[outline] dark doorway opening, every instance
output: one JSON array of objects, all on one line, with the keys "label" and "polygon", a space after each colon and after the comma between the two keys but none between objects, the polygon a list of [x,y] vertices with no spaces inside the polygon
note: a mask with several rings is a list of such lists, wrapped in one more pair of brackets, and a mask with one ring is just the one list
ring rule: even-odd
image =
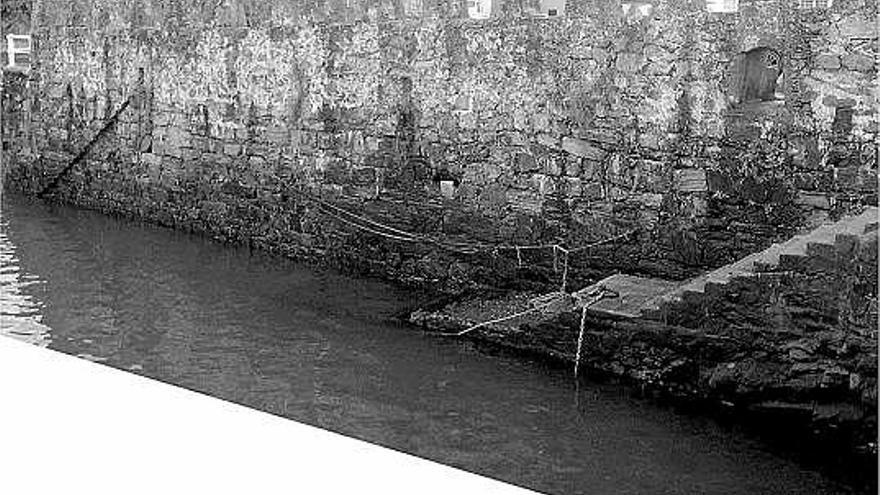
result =
[{"label": "dark doorway opening", "polygon": [[771,101],[776,99],[777,84],[782,71],[781,56],[776,50],[766,47],[758,47],[744,53],[742,81],[740,96],[740,102]]}]

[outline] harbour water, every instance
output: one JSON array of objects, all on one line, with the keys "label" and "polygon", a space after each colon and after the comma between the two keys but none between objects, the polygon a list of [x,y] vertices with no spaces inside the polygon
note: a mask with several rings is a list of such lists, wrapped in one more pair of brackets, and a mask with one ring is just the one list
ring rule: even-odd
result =
[{"label": "harbour water", "polygon": [[582,383],[576,388],[570,370],[504,352],[485,352],[468,341],[436,337],[398,323],[392,315],[414,303],[411,292],[371,280],[355,279],[155,226],[4,194],[0,219],[0,335],[15,338],[474,472],[551,494],[848,494],[847,488],[777,452],[752,434],[707,418],[688,415],[629,394],[623,386]]}]

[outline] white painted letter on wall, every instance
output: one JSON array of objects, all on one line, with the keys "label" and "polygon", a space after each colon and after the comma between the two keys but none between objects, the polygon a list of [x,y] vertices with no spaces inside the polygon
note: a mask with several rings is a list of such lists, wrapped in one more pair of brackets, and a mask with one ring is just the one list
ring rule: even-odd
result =
[{"label": "white painted letter on wall", "polygon": [[30,66],[31,38],[29,35],[17,35],[9,34],[6,36],[7,48],[7,63],[5,69],[10,70],[28,70]]}]

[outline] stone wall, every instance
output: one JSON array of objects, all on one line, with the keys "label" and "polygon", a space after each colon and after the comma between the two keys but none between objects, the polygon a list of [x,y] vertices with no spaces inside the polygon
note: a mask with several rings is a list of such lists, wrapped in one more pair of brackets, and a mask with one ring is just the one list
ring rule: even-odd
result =
[{"label": "stone wall", "polygon": [[[796,229],[866,202],[876,204],[877,66],[876,2],[844,0],[827,9],[800,12],[788,2],[742,2],[736,14],[707,13],[702,3],[673,0],[646,4],[568,0],[563,18],[537,19],[524,12],[529,2],[497,2],[491,20],[468,20],[463,1],[261,1],[196,2],[37,0],[33,7],[35,65],[22,95],[4,95],[4,115],[15,113],[3,127],[7,182],[18,189],[38,190],[85,145],[115,110],[130,96],[132,103],[113,130],[59,188],[60,199],[240,241],[295,256],[328,258],[343,266],[415,284],[457,290],[473,283],[495,285],[542,283],[558,279],[558,252],[480,249],[480,253],[458,253],[431,243],[403,242],[359,231],[304,196],[304,192],[406,231],[464,244],[555,244],[575,248],[623,232],[635,232],[624,241],[570,256],[571,280],[574,285],[615,270],[680,278],[726,263],[791,234]],[[762,46],[779,53],[782,76],[772,101],[742,101],[748,68],[746,53]]]}]

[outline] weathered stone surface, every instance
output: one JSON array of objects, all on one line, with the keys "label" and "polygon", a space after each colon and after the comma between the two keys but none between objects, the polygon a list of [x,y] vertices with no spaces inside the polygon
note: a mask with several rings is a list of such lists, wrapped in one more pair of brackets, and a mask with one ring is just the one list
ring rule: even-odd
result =
[{"label": "weathered stone surface", "polygon": [[539,134],[537,137],[537,142],[542,145],[548,147],[555,148],[559,146],[559,139],[551,135],[547,134]]},{"label": "weathered stone surface", "polygon": [[705,171],[701,169],[679,169],[674,171],[674,188],[679,191],[684,192],[703,192],[708,190],[708,188]]},{"label": "weathered stone surface", "polygon": [[815,57],[814,63],[817,68],[825,70],[838,70],[841,66],[841,61],[839,56],[830,54],[820,54]]},{"label": "weathered stone surface", "polygon": [[845,38],[854,39],[876,39],[878,36],[878,28],[876,18],[872,19],[870,16],[850,15],[841,20],[838,28],[841,36]]},{"label": "weathered stone surface", "polygon": [[616,68],[624,74],[630,74],[638,72],[644,63],[644,59],[642,55],[637,53],[621,53],[616,60]]},{"label": "weathered stone surface", "polygon": [[576,156],[596,161],[600,161],[608,154],[603,150],[594,146],[587,141],[570,137],[565,137],[562,141],[562,149]]},{"label": "weathered stone surface", "polygon": [[875,67],[875,62],[874,57],[863,54],[850,53],[843,56],[841,60],[843,66],[848,69],[860,72],[871,73]]},{"label": "weathered stone surface", "polygon": [[820,209],[827,210],[831,208],[831,203],[827,194],[819,193],[813,193],[802,191],[797,195],[796,203],[803,206],[808,206]]}]

